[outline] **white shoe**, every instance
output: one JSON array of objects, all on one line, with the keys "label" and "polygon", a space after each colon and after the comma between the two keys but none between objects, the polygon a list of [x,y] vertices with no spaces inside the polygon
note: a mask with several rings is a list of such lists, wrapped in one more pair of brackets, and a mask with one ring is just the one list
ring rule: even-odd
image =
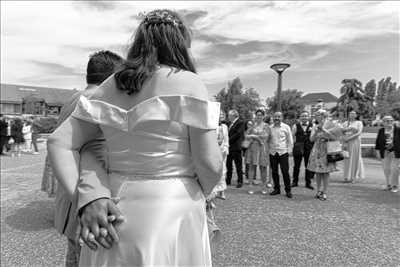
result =
[{"label": "white shoe", "polygon": [[272,188],[272,184],[271,183],[267,183],[266,187],[268,188]]},{"label": "white shoe", "polygon": [[398,186],[393,186],[391,190],[391,192],[396,193],[398,192]]},{"label": "white shoe", "polygon": [[261,194],[265,195],[269,192],[265,189],[262,189],[261,192]]},{"label": "white shoe", "polygon": [[249,190],[248,193],[249,194],[251,195],[255,193],[254,192],[253,190]]}]

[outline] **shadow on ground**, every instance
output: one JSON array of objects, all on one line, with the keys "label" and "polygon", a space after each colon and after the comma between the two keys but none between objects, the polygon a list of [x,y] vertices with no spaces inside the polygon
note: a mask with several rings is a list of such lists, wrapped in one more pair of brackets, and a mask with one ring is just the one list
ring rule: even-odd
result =
[{"label": "shadow on ground", "polygon": [[39,231],[48,229],[54,227],[54,200],[42,200],[40,201],[34,201],[30,203],[22,208],[16,210],[16,212],[10,215],[5,218],[5,223],[10,227],[18,230],[25,231]]}]

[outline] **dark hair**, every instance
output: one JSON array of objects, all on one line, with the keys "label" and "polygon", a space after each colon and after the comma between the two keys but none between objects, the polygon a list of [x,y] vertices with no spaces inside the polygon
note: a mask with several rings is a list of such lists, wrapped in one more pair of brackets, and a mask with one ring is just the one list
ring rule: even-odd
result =
[{"label": "dark hair", "polygon": [[127,60],[124,65],[124,69],[115,74],[116,84],[119,89],[125,91],[129,94],[137,93],[141,90],[145,81],[153,75],[157,68],[157,64],[161,64],[176,68],[179,70],[184,70],[196,73],[195,68],[188,50],[190,46],[191,40],[190,31],[176,12],[165,9],[160,10],[155,10],[148,13],[140,24],[135,34],[134,40],[128,51]]},{"label": "dark hair", "polygon": [[265,116],[265,111],[261,109],[257,109],[255,112],[255,114],[260,113],[264,116]]},{"label": "dark hair", "polygon": [[106,50],[102,50],[91,55],[87,65],[86,83],[91,84],[95,84],[99,85],[105,80],[112,74],[121,67],[124,61],[122,57],[110,51]]}]

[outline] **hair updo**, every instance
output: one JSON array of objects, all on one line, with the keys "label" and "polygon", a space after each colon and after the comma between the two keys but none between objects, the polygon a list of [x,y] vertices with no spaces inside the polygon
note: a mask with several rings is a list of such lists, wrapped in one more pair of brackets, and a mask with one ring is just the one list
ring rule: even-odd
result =
[{"label": "hair updo", "polygon": [[161,64],[173,67],[179,70],[184,70],[196,73],[195,67],[191,58],[189,50],[191,42],[191,36],[190,31],[181,18],[176,12],[166,9],[152,11],[146,14],[139,25],[136,31],[133,42],[129,49],[126,62],[123,69],[116,73],[115,77],[117,86],[120,90],[126,91],[128,95],[139,92],[142,89],[144,82],[151,77],[157,69],[157,66]]}]

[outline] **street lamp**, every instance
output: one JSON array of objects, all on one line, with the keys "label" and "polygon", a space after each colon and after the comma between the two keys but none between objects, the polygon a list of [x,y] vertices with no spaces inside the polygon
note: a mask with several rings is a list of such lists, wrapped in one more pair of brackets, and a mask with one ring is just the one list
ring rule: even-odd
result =
[{"label": "street lamp", "polygon": [[282,79],[282,75],[283,71],[289,67],[290,67],[290,64],[286,63],[277,63],[272,65],[269,67],[278,73],[278,78],[277,97],[277,111],[281,111],[281,101]]}]

